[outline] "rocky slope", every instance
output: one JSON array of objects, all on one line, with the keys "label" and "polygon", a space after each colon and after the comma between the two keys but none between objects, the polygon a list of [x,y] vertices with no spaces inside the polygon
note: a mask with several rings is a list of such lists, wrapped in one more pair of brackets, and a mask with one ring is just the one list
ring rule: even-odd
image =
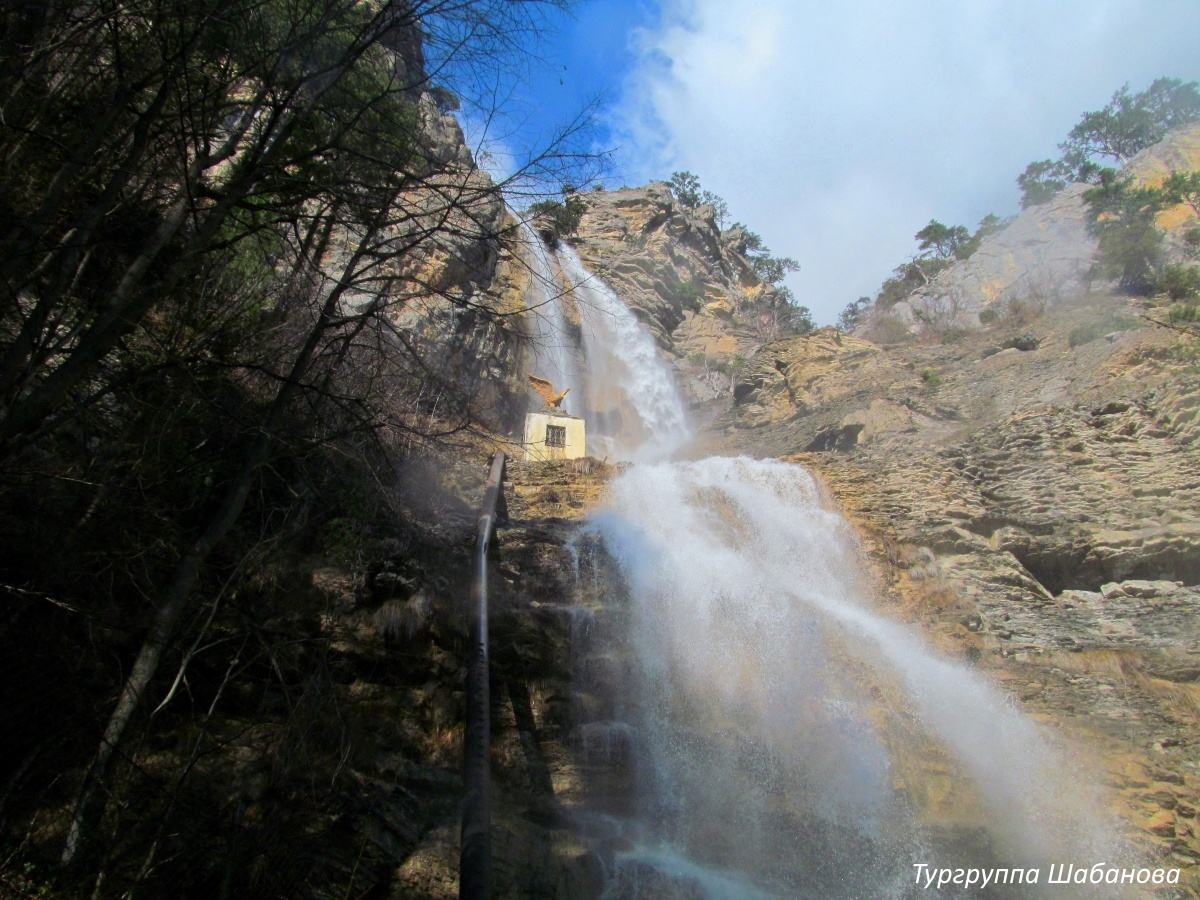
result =
[{"label": "rocky slope", "polygon": [[[574,245],[652,330],[694,400],[719,413],[701,440],[701,451],[777,456],[799,462],[820,475],[834,504],[856,524],[876,577],[881,605],[925,631],[942,650],[981,669],[1100,775],[1107,805],[1126,822],[1127,835],[1160,865],[1185,869],[1183,896],[1200,897],[1200,642],[1200,351],[1194,341],[1144,322],[1145,303],[1111,293],[1089,277],[1094,245],[1083,226],[1082,185],[1026,212],[939,280],[940,293],[917,297],[894,314],[913,324],[912,309],[952,303],[938,329],[885,346],[831,329],[777,342],[758,324],[769,302],[732,234],[722,235],[705,211],[679,208],[664,185],[587,195],[588,208]],[[974,819],[965,785],[937,752],[907,741],[904,724],[879,712],[897,761],[897,785],[931,821],[967,834]],[[1145,184],[1200,162],[1200,128],[1177,133],[1131,162],[1130,168]],[[548,756],[560,808],[586,804],[612,787],[577,779],[582,737]],[[561,877],[582,885],[600,869],[594,852],[584,850],[569,829],[536,845],[574,847]],[[1175,208],[1159,220],[1172,235],[1195,220],[1189,211]],[[533,717],[535,735],[556,734],[547,706]],[[451,865],[451,837],[438,840],[443,884]],[[560,499],[573,491],[574,476],[566,472],[551,492]]]},{"label": "rocky slope", "polygon": [[[594,848],[583,844],[574,810],[594,796],[597,767],[576,729],[576,664],[586,642],[582,623],[595,627],[596,615],[578,591],[579,551],[572,543],[579,520],[596,502],[613,469],[590,460],[510,465],[505,488],[508,518],[497,531],[491,572],[492,638],[492,769],[494,784],[493,849],[495,897],[583,899],[599,895],[603,885],[603,865]],[[462,566],[473,537],[473,522],[467,516],[445,529],[445,539],[457,552],[436,562],[418,543],[359,580],[328,570],[316,573],[316,583],[340,583],[345,611],[328,624],[345,638],[334,646],[348,655],[344,668],[347,714],[365,722],[372,741],[347,757],[350,770],[373,800],[347,822],[367,849],[366,855],[351,842],[328,851],[342,854],[334,872],[359,871],[347,881],[356,891],[396,898],[455,898],[458,894],[459,764],[463,723],[463,628],[459,608],[467,587]],[[458,469],[462,487],[473,500],[484,466]],[[402,685],[384,673],[404,670]]]},{"label": "rocky slope", "polygon": [[[561,238],[547,218],[533,220],[541,240],[570,242],[590,271],[605,280],[648,328],[675,369],[679,384],[690,402],[704,402],[729,393],[733,367],[784,332],[785,303],[779,292],[756,275],[747,256],[743,230],[720,231],[710,205],[692,209],[677,202],[666,183],[652,183],[644,187],[578,194],[587,205],[577,232]],[[569,327],[581,328],[581,317],[569,278],[549,259],[555,285],[538,287],[539,271],[534,256],[545,252],[529,244],[529,236],[497,199],[485,197],[491,181],[478,172],[469,175],[470,190],[481,192],[479,202],[468,204],[471,221],[417,259],[403,277],[432,291],[405,304],[395,321],[424,353],[430,366],[468,400],[482,422],[500,433],[519,435],[522,415],[534,401],[523,375],[531,367],[539,331],[525,305],[539,289],[559,298]],[[442,154],[465,153],[457,124],[427,101],[427,113]]]},{"label": "rocky slope", "polygon": [[[942,649],[986,671],[1035,719],[1060,734],[1104,781],[1107,803],[1127,824],[1127,833],[1162,865],[1184,868],[1184,896],[1200,897],[1200,614],[1200,341],[1146,321],[1153,300],[1125,297],[1092,280],[1095,243],[1084,228],[1083,186],[1075,184],[1042,206],[1033,206],[923,290],[849,336],[829,329],[764,347],[736,377],[731,406],[716,417],[705,450],[793,459],[821,475],[833,504],[854,522],[874,567],[883,603],[927,632]],[[1176,131],[1129,162],[1128,169],[1140,184],[1157,185],[1169,172],[1200,169],[1200,126]],[[1178,253],[1181,232],[1196,223],[1195,211],[1184,205],[1163,212],[1157,221]],[[870,341],[885,316],[904,325],[887,330],[887,345]],[[942,814],[955,818],[953,792],[943,791]]]},{"label": "rocky slope", "polygon": [[[1013,305],[1038,308],[1059,302],[1089,288],[1096,241],[1087,231],[1083,195],[1089,186],[1074,183],[1045,203],[1024,209],[1005,229],[986,238],[976,253],[940,274],[927,288],[923,288],[885,313],[915,332],[923,322],[933,322],[936,327],[978,327],[980,313],[988,309],[998,312]],[[1157,186],[1173,171],[1200,170],[1200,124],[1172,131],[1164,140],[1138,153],[1124,168],[1137,185]],[[1196,221],[1195,212],[1184,203],[1160,213],[1157,224],[1167,232],[1168,242],[1178,248],[1182,230]],[[859,333],[869,331],[869,323]]]}]

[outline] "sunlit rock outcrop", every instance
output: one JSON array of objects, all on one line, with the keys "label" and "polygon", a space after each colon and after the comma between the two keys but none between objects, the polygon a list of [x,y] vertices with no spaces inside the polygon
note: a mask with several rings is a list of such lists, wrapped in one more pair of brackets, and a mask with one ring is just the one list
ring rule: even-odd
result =
[{"label": "sunlit rock outcrop", "polygon": [[666,183],[657,182],[641,187],[583,194],[587,204],[577,235],[569,238],[585,264],[608,282],[639,319],[651,329],[661,348],[673,357],[684,394],[691,400],[707,400],[730,391],[730,360],[746,356],[783,333],[784,299],[774,287],[761,281],[746,256],[745,233],[739,229],[719,230],[710,205],[692,209],[677,202]]},{"label": "sunlit rock outcrop", "polygon": [[[1065,297],[1091,286],[1096,243],[1086,226],[1085,184],[1072,184],[1048,201],[1023,210],[1006,228],[985,238],[977,251],[967,260],[958,262],[937,276],[929,286],[918,291],[886,312],[914,330],[932,321],[935,327],[979,327],[979,313],[989,309],[1000,311],[1014,304],[1036,309],[1062,302]],[[1140,186],[1158,186],[1172,172],[1200,170],[1200,124],[1172,131],[1164,140],[1138,153],[1124,168]],[[1196,222],[1196,212],[1184,203],[1161,212],[1157,222],[1167,233],[1169,243],[1177,246],[1181,229]]]}]

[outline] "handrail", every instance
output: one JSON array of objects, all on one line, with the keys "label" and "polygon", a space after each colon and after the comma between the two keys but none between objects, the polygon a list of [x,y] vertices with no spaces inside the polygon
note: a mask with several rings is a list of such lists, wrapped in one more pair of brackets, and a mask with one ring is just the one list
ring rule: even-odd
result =
[{"label": "handrail", "polygon": [[466,719],[464,741],[464,796],[462,812],[459,881],[459,900],[491,900],[491,864],[490,703],[489,672],[487,574],[487,554],[496,514],[497,501],[502,499],[506,454],[499,450],[493,457],[478,523],[473,576],[470,598],[466,694]]}]

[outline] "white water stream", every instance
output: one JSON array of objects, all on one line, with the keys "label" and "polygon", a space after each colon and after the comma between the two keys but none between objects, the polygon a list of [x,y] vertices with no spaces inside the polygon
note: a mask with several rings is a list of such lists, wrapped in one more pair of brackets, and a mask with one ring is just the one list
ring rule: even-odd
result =
[{"label": "white water stream", "polygon": [[[1113,843],[1094,811],[1086,778],[1003,695],[970,669],[937,656],[916,632],[875,612],[847,522],[823,505],[817,485],[805,469],[773,460],[714,457],[696,461],[668,461],[690,438],[682,401],[649,333],[604,282],[589,273],[569,246],[553,254],[575,291],[583,322],[581,381],[586,384],[587,416],[615,405],[635,421],[603,446],[613,456],[640,461],[612,482],[606,507],[594,516],[580,541],[600,541],[610,565],[607,603],[624,610],[624,628],[602,655],[605,688],[618,694],[602,717],[579,723],[582,749],[605,764],[622,757],[633,772],[635,807],[605,817],[597,833],[622,850],[610,859],[611,897],[913,897],[913,865],[1039,867],[1054,863],[1114,862]],[[931,819],[930,784],[950,791],[954,812],[945,823]],[[1040,896],[1040,888],[992,896]]]},{"label": "white water stream", "polygon": [[620,425],[601,437],[602,456],[641,461],[667,458],[686,444],[691,436],[681,395],[676,388],[672,372],[660,356],[654,338],[603,280],[587,271],[574,249],[563,243],[557,254],[576,296],[582,322],[582,350],[586,362],[588,407],[594,412],[607,411]]},{"label": "white water stream", "polygon": [[532,373],[549,380],[560,390],[565,386],[573,389],[563,401],[563,410],[572,415],[583,415],[584,398],[579,389],[581,379],[575,356],[575,350],[562,306],[562,287],[557,278],[551,250],[539,239],[533,229],[526,223],[522,225],[530,282],[525,296],[531,341],[531,358],[529,368]]}]

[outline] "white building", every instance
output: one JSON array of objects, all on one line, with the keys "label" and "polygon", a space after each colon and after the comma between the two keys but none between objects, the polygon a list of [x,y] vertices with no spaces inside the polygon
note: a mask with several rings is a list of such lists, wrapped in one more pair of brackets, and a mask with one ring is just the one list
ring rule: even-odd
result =
[{"label": "white building", "polygon": [[545,410],[526,414],[522,444],[524,459],[532,461],[542,461],[554,459],[576,459],[587,455],[584,419],[555,410]]}]

